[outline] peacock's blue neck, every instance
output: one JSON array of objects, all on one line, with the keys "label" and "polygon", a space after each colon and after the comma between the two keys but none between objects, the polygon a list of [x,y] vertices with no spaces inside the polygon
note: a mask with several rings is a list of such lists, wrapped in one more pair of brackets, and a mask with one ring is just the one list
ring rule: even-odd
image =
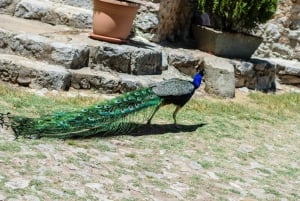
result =
[{"label": "peacock's blue neck", "polygon": [[198,73],[198,74],[195,75],[193,81],[193,83],[195,87],[195,89],[199,88],[201,84],[203,75],[202,75]]}]

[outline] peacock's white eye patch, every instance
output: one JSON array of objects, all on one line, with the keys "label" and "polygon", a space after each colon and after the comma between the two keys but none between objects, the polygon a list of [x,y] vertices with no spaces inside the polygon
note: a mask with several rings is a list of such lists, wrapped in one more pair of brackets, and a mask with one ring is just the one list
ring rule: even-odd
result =
[{"label": "peacock's white eye patch", "polygon": [[103,105],[99,104],[98,106],[97,104],[95,108],[99,109],[103,108]]},{"label": "peacock's white eye patch", "polygon": [[114,101],[116,104],[120,104],[122,101],[118,99]]},{"label": "peacock's white eye patch", "polygon": [[106,109],[110,109],[112,107],[109,105],[105,105],[104,108]]}]

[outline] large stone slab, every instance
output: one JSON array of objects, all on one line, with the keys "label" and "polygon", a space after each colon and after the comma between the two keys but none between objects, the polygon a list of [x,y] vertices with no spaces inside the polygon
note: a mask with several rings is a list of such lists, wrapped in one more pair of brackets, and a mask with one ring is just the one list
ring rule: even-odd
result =
[{"label": "large stone slab", "polygon": [[107,43],[101,43],[96,49],[95,53],[93,57],[93,63],[105,67],[109,68],[118,72],[133,74],[137,75],[156,74],[161,74],[162,70],[162,51],[158,47],[154,47],[144,48],[139,46],[131,45],[119,45]]},{"label": "large stone slab", "polygon": [[236,87],[246,87],[250,89],[263,91],[266,92],[273,91],[273,93],[276,89],[275,79],[276,77],[276,68],[274,64],[266,60],[262,59],[252,59],[249,61],[231,60],[230,62],[232,63],[235,69]]},{"label": "large stone slab", "polygon": [[72,75],[71,82],[71,86],[76,89],[92,89],[90,88],[98,89],[103,92],[108,93],[115,93],[120,91],[120,80],[118,76],[112,73],[108,72],[94,70],[90,68],[81,68],[83,69],[73,70],[69,70]]},{"label": "large stone slab", "polygon": [[22,18],[39,20],[43,22],[56,25],[59,24],[66,25],[78,28],[92,28],[92,10],[88,10],[83,8],[75,7],[43,0],[21,0],[16,6],[14,15],[18,17],[22,17]]},{"label": "large stone slab", "polygon": [[17,84],[24,86],[28,86],[34,88],[46,88],[60,90],[68,90],[70,86],[71,75],[64,67],[56,65],[51,65],[41,62],[35,61],[22,57],[14,55],[4,54],[0,54],[0,79],[3,81],[9,82]]},{"label": "large stone slab", "polygon": [[[65,66],[66,68],[77,69],[88,65],[89,53],[89,47],[84,44],[71,43],[53,42],[48,38],[43,36],[26,33],[24,34],[19,34],[14,36],[7,40],[10,41],[9,46],[10,50],[15,53],[21,55],[28,57],[33,57],[40,60],[44,60],[54,64],[59,64]],[[1,32],[1,29],[0,31],[4,36],[6,32]],[[5,35],[8,37],[9,38],[9,35]]]},{"label": "large stone slab", "polygon": [[213,94],[224,97],[233,98],[235,95],[235,78],[234,67],[229,61],[229,60],[211,56],[209,57],[204,58],[205,80],[205,89],[208,93]]},{"label": "large stone slab", "polygon": [[11,15],[13,15],[16,5],[17,4],[19,0],[0,0],[0,13],[5,13]]},{"label": "large stone slab", "polygon": [[146,87],[156,82],[162,81],[166,79],[170,79],[175,77],[188,80],[191,80],[191,77],[183,76],[175,67],[171,67],[159,75],[136,75],[123,73],[119,73],[110,71],[101,71],[90,68],[84,68],[76,70],[69,70],[72,75],[71,82],[71,86],[76,89],[89,89],[93,88],[105,93],[121,93],[129,91],[134,90],[141,87]]},{"label": "large stone slab", "polygon": [[187,75],[193,76],[196,72],[199,67],[203,61],[206,55],[205,53],[203,54],[199,52],[194,51],[197,54],[193,54],[193,51],[188,51],[186,50],[181,49],[178,51],[177,49],[173,50],[174,49],[168,49],[167,52],[168,58],[167,58],[169,67],[170,66],[173,66],[179,70],[180,71]]},{"label": "large stone slab", "polygon": [[283,60],[285,59],[276,58],[268,59],[268,60],[276,65],[276,69],[277,75],[279,79],[279,82],[283,84],[298,85],[300,85],[300,63],[299,61]]}]

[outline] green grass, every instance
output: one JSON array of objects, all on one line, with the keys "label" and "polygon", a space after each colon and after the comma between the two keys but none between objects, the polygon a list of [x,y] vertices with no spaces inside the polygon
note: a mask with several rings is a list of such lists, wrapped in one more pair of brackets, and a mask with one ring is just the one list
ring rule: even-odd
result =
[{"label": "green grass", "polygon": [[[205,196],[204,192],[211,195],[207,200],[227,200],[231,198],[239,200],[243,195],[239,188],[230,187],[230,183],[238,183],[248,194],[250,198],[259,200],[248,191],[252,188],[260,188],[273,195],[278,200],[284,199],[291,200],[299,200],[299,194],[296,189],[300,188],[299,184],[294,182],[300,173],[295,163],[299,162],[300,100],[300,94],[293,93],[275,94],[251,93],[240,100],[236,99],[230,100],[211,98],[194,98],[178,113],[177,118],[180,129],[173,128],[172,113],[176,107],[168,106],[161,108],[153,120],[153,126],[144,129],[146,135],[133,136],[129,135],[114,136],[102,138],[73,139],[61,140],[44,138],[35,140],[23,139],[12,141],[0,138],[0,169],[15,171],[22,177],[32,178],[29,187],[16,191],[36,195],[33,185],[40,193],[38,197],[42,200],[60,199],[60,196],[47,191],[48,187],[55,189],[66,189],[64,181],[77,182],[74,188],[84,189],[86,194],[79,198],[76,194],[76,190],[68,186],[66,190],[62,190],[69,200],[97,200],[93,192],[85,187],[85,183],[96,183],[106,179],[113,182],[103,183],[107,194],[120,194],[133,186],[132,195],[128,200],[138,200],[147,199],[147,195],[158,196],[160,200],[168,199],[177,200],[176,196],[166,194],[171,185],[178,182],[188,185],[190,189],[186,192],[181,194],[185,200],[196,200],[198,195]],[[104,100],[100,97],[84,97],[80,96],[70,97],[61,92],[56,95],[48,95],[41,97],[28,92],[24,89],[0,85],[0,112],[10,112],[14,114],[29,116],[35,116],[61,110],[72,110],[88,106]],[[15,177],[10,171],[4,171],[2,180],[0,174],[0,183],[3,187],[6,182]],[[119,178],[123,175],[131,175],[134,179],[123,183]],[[37,147],[44,145],[46,151],[49,144],[53,149],[46,154]],[[12,190],[6,189],[7,197],[18,197]],[[208,172],[213,172],[219,178],[215,180],[208,176]],[[262,165],[251,170],[251,163],[257,163]],[[24,165],[14,162],[25,159]],[[39,177],[51,178],[48,180],[38,180]],[[243,151],[245,147],[250,147],[248,151]],[[56,159],[57,154],[63,156]],[[154,194],[152,186],[156,187]],[[32,175],[38,176],[33,179]]]}]

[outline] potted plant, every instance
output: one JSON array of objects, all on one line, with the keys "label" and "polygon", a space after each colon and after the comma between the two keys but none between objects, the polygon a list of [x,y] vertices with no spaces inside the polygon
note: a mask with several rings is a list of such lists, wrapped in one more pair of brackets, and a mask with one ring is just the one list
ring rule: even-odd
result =
[{"label": "potted plant", "polygon": [[253,36],[248,33],[253,30],[261,23],[264,23],[272,17],[276,10],[278,0],[198,0],[197,11],[201,14],[206,26],[195,24],[193,26],[193,34],[196,39],[198,48],[201,50],[215,54],[215,55],[230,58],[234,58],[249,59],[254,52],[263,40],[261,37]]},{"label": "potted plant", "polygon": [[126,0],[93,0],[93,21],[92,25],[94,30],[90,33],[90,37],[94,39],[107,41],[110,42],[120,43],[125,42],[129,35],[132,27],[133,21],[136,15],[137,11],[141,4]]}]

